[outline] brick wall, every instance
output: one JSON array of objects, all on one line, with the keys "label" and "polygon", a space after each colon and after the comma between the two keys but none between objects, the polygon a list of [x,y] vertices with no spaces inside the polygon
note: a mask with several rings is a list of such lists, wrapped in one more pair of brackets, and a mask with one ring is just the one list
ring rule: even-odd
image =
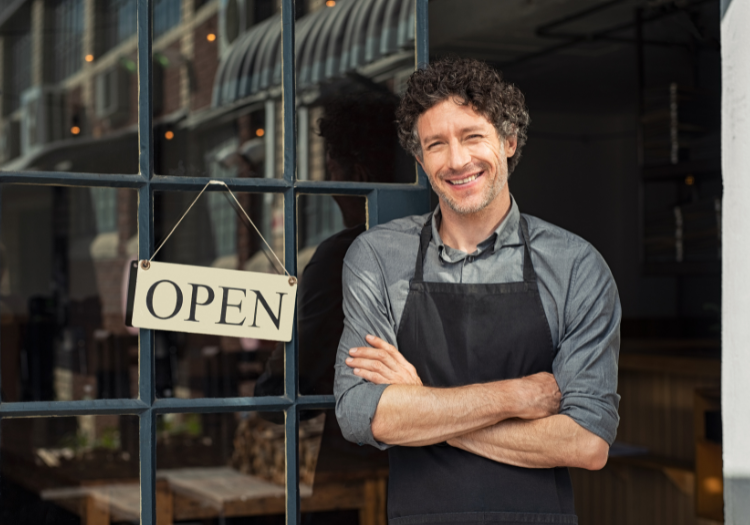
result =
[{"label": "brick wall", "polygon": [[218,51],[218,38],[211,42],[207,38],[208,34],[218,35],[217,28],[217,15],[214,15],[201,24],[197,25],[194,31],[194,50],[193,67],[195,85],[192,92],[191,109],[196,110],[210,105],[214,81],[219,62]]},{"label": "brick wall", "polygon": [[[176,60],[170,60],[163,73],[163,104],[161,113],[158,115],[168,115],[180,109],[181,105],[180,89],[181,85],[181,74],[182,64]],[[164,53],[169,58],[181,56],[181,42],[178,40],[168,46]]]}]

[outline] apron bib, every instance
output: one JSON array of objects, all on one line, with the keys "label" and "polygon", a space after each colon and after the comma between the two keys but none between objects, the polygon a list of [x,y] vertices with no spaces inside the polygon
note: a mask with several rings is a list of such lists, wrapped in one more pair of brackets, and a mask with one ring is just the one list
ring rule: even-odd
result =
[{"label": "apron bib", "polygon": [[[522,216],[519,226],[524,244],[523,283],[471,284],[424,282],[423,277],[424,260],[432,235],[432,215],[422,229],[415,270],[397,336],[398,349],[416,369],[425,386],[452,387],[521,377],[544,371],[551,373],[554,354],[550,330],[538,291],[536,275],[530,257],[527,223]],[[474,524],[577,524],[574,508],[572,486],[567,468],[531,469],[502,464],[444,444],[422,447],[393,447],[389,449],[390,470],[388,493],[389,525]]]}]

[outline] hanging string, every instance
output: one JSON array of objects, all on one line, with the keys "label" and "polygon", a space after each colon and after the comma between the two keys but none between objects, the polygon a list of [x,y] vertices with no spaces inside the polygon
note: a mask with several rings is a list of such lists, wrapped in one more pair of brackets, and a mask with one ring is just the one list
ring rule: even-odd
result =
[{"label": "hanging string", "polygon": [[224,181],[218,180],[210,180],[203,188],[180,218],[175,225],[150,258],[146,261],[144,260],[141,264],[144,269],[150,268],[150,263],[171,236],[200,197],[210,185],[223,185],[233,199],[248,221],[252,226],[284,272],[289,278],[290,285],[296,284],[296,278],[289,273],[274,251],[264,237],[240,203],[236,196]]}]

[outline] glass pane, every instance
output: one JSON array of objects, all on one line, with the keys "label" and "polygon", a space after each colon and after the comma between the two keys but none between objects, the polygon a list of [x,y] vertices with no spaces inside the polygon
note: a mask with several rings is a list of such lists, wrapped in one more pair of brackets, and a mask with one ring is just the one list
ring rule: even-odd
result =
[{"label": "glass pane", "polygon": [[17,525],[36,525],[43,524],[66,525],[122,523],[138,523],[140,515],[140,498],[138,448],[138,418],[134,416],[87,416],[70,417],[2,419],[2,450],[0,456],[2,468],[2,483],[0,495],[0,522]]},{"label": "glass pane", "polygon": [[138,362],[138,332],[124,326],[124,313],[129,262],[137,253],[138,240],[136,222],[137,193],[133,190],[117,188],[81,188],[27,185],[3,185],[0,242],[1,277],[0,284],[0,355],[2,359],[2,401],[32,401],[128,398],[137,396]]},{"label": "glass pane", "polygon": [[411,183],[416,182],[416,166],[414,160],[399,145],[396,132],[395,111],[415,63],[414,26],[415,0],[296,0],[297,17],[296,44],[298,127],[298,179],[303,180],[321,180],[362,182]]},{"label": "glass pane", "polygon": [[[169,514],[175,522],[206,523],[244,523],[283,524],[285,511],[285,459],[284,412],[260,413],[242,413],[184,414],[166,414],[157,418],[157,491],[167,496],[157,500],[157,515]],[[228,521],[250,516],[266,516],[268,521]],[[302,494],[310,492],[309,484]]]},{"label": "glass pane", "polygon": [[[342,272],[344,256],[356,237],[366,230],[366,198],[353,196],[301,195],[298,200],[298,274],[300,278],[298,293],[298,314],[300,393],[304,395],[332,395],[335,357],[343,328],[342,291]],[[283,355],[274,356],[283,364]],[[270,369],[282,369],[278,365]]]},{"label": "glass pane", "polygon": [[312,496],[301,500],[303,523],[325,524],[386,523],[386,491],[388,471],[388,453],[369,446],[359,446],[344,439],[335,417],[333,410],[319,411],[302,411],[300,419],[300,479],[303,484],[308,483],[312,485]]},{"label": "glass pane", "polygon": [[33,5],[29,2],[6,2],[0,10],[4,22],[0,27],[0,69],[2,80],[0,100],[0,170],[61,171],[128,174],[138,172],[137,105],[138,95],[137,72],[136,0],[47,0]]},{"label": "glass pane", "polygon": [[[189,32],[179,31],[181,24],[157,37],[155,20],[155,38],[153,63],[155,120],[155,173],[171,175],[206,176],[214,178],[248,177],[281,178],[283,169],[283,118],[281,106],[280,3],[274,0],[212,0],[205,2],[185,2],[182,7],[183,20],[194,20]],[[155,10],[160,3],[180,5],[180,0],[157,0]]]},{"label": "glass pane", "polygon": [[[274,341],[159,331],[156,335],[156,392],[159,397],[199,398],[206,397],[248,397],[256,395],[273,395],[258,392],[256,384],[272,354],[284,345]],[[231,197],[224,191],[207,191],[197,202],[158,254],[156,260],[181,264],[270,273],[284,273],[281,267],[242,214],[233,208]],[[283,196],[278,194],[260,194],[236,193],[239,201],[263,234],[280,260],[284,261]],[[155,192],[155,217],[156,247],[160,244],[197,196],[197,192]]]}]

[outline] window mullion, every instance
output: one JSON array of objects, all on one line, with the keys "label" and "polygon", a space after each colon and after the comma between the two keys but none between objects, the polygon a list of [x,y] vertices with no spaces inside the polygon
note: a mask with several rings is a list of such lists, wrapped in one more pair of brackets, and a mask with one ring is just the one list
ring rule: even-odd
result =
[{"label": "window mullion", "polygon": [[[150,184],[154,171],[152,107],[152,48],[153,16],[151,0],[137,0],[138,88],[139,174],[145,183],[138,191],[138,215],[139,259],[149,258],[153,252],[154,242],[154,226],[153,195]],[[149,407],[140,416],[139,445],[141,508],[141,523],[145,525],[156,525],[156,415],[152,408],[154,401],[154,362],[153,358],[154,336],[153,331],[141,329],[139,340],[139,399]]]},{"label": "window mullion", "polygon": [[[295,0],[281,0],[282,21],[282,82],[284,134],[284,164],[283,168],[284,180],[291,186],[284,192],[284,243],[285,265],[290,275],[296,275],[296,225],[296,197],[294,185],[296,178],[297,150],[295,76]],[[292,339],[285,346],[285,394],[294,404],[286,411],[285,426],[286,483],[286,524],[297,525],[300,521],[299,468],[298,454],[299,424],[299,415],[296,405],[298,390],[298,346],[295,317]]]}]

